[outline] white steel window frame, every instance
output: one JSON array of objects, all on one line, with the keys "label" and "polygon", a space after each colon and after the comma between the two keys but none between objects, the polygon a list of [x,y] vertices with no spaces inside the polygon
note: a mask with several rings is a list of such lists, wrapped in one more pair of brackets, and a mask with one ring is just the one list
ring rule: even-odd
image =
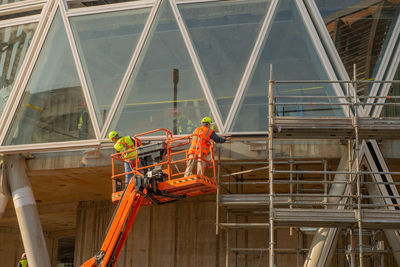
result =
[{"label": "white steel window frame", "polygon": [[[229,133],[233,134],[229,130],[234,120],[235,116],[238,111],[239,106],[244,96],[245,91],[249,85],[250,79],[255,70],[256,67],[263,48],[266,41],[266,37],[270,30],[272,20],[274,17],[279,0],[272,0],[268,10],[261,27],[252,52],[241,80],[238,89],[236,93],[231,107],[226,120],[223,130],[223,132]],[[267,133],[267,131],[261,133]],[[243,135],[243,132],[239,133]],[[266,89],[267,91],[267,84]]]},{"label": "white steel window frame", "polygon": [[141,1],[138,1],[118,3],[103,5],[88,7],[84,7],[71,9],[67,9],[66,13],[68,17],[77,16],[96,14],[106,13],[120,11],[128,10],[145,8],[149,8],[153,7],[156,1],[157,0],[145,0]]},{"label": "white steel window frame", "polygon": [[190,57],[194,66],[196,73],[198,77],[206,99],[209,106],[215,122],[218,128],[223,134],[224,132],[223,123],[221,118],[219,109],[217,105],[214,97],[207,80],[197,55],[197,53],[194,47],[185,24],[183,20],[178,7],[176,1],[172,0],[169,0],[173,12],[187,49]]},{"label": "white steel window frame", "polygon": [[[245,90],[249,85],[249,79],[255,70],[259,58],[262,52],[262,49],[266,41],[270,29],[272,25],[272,19],[275,15],[278,1],[273,1],[271,4],[271,8],[268,12],[262,29],[259,37],[262,38],[257,40],[255,48],[249,62],[253,64],[246,69],[244,77],[247,76],[245,80],[241,80],[246,83],[241,85],[235,97],[234,102],[228,115],[228,118],[225,127],[226,132],[233,135],[238,134],[242,134],[245,132],[234,132],[230,131],[235,116],[238,110],[240,104],[243,99]],[[317,33],[314,27],[311,19],[304,4],[301,0],[295,0],[296,5],[305,27],[311,39],[313,44],[317,51],[317,54],[330,80],[338,80],[327,56]],[[334,91],[337,96],[344,96],[342,89],[338,84],[333,84]],[[344,114],[348,114],[348,106],[342,106]],[[346,100],[340,99],[341,102],[347,102]],[[273,14],[269,14],[270,11]],[[263,132],[267,134],[267,131]]]},{"label": "white steel window frame", "polygon": [[47,32],[50,26],[48,21],[52,22],[52,17],[51,17],[53,9],[55,3],[52,0],[43,7],[38,25],[36,29],[30,45],[27,51],[25,58],[17,76],[12,90],[8,100],[2,114],[0,118],[0,129],[3,129],[0,133],[0,145],[2,144],[7,133],[10,124],[13,118],[14,113],[16,109],[16,105],[13,104],[19,102],[24,91],[27,80],[30,75],[39,53],[43,42],[47,34]]},{"label": "white steel window frame", "polygon": [[36,10],[42,9],[47,2],[47,0],[25,0],[27,1],[22,1],[18,2],[3,4],[0,5],[0,16],[4,16],[7,15],[21,13]]},{"label": "white steel window frame", "polygon": [[[156,0],[151,10],[144,27],[133,54],[118,90],[115,98],[112,104],[108,115],[104,123],[101,133],[102,142],[107,142],[106,135],[107,131],[111,124],[111,123],[115,116],[119,105],[122,105],[122,96],[123,96],[133,71],[137,65],[140,54],[144,52],[144,48],[149,35],[156,18],[160,5],[162,0]],[[137,8],[143,8],[142,6]]]},{"label": "white steel window frame", "polygon": [[[5,126],[6,131],[2,131],[1,142],[2,144],[12,123],[16,111],[23,96],[24,92],[40,53],[56,14],[59,10],[63,19],[63,23],[64,27],[67,27],[64,20],[65,12],[64,4],[63,0],[57,0],[53,1],[49,1],[53,3],[42,15],[43,20],[41,20],[43,29],[43,32],[36,46],[36,50],[31,51],[32,55],[32,60],[29,65],[24,66],[29,69],[18,87],[19,89],[14,99],[17,104],[12,106],[7,114],[10,114],[7,119]],[[97,146],[100,144],[99,139],[82,140],[76,141],[54,142],[49,143],[27,144],[8,146],[4,146],[0,147],[0,152],[32,151],[73,148],[93,146]],[[92,105],[88,105],[89,112],[93,126],[92,112],[94,114]],[[87,102],[87,90],[85,93],[84,85],[80,82]],[[71,42],[70,37],[67,32],[67,37],[70,44]],[[47,17],[48,19],[44,21]]]},{"label": "white steel window frame", "polygon": [[[329,60],[329,58],[322,44],[319,36],[315,28],[311,18],[302,0],[296,0],[298,6],[306,27],[312,39],[313,43],[317,50],[318,55],[324,67],[329,79],[334,81],[338,79],[332,66]],[[341,97],[345,96],[341,86],[337,83],[332,84],[336,96],[341,96]],[[349,113],[349,105],[340,105],[346,117]],[[342,103],[348,103],[347,99],[341,98],[338,100]]]},{"label": "white steel window frame", "polygon": [[96,117],[89,91],[82,65],[80,59],[73,34],[71,28],[70,22],[66,14],[66,3],[62,0],[56,0],[59,2],[59,6],[64,26],[65,26],[67,36],[70,46],[76,68],[80,81],[82,87],[83,93],[88,109],[91,120],[92,126],[94,129],[95,135],[97,140],[101,139],[100,138],[100,133],[98,121]]},{"label": "white steel window frame", "polygon": [[[32,16],[5,21],[4,23],[0,22],[0,29],[10,27],[17,26],[21,26],[33,23],[38,23],[40,19],[40,15],[36,15]],[[0,136],[1,138],[2,134],[6,129],[4,126],[8,113],[9,108],[11,104],[15,101],[12,100],[15,99],[15,91],[17,87],[15,86],[20,75],[18,73],[15,80],[14,84],[9,97],[1,115],[0,116]],[[21,64],[21,68],[19,72],[21,72],[22,68],[26,61],[25,58],[27,57],[29,49],[30,48],[34,38],[35,38],[35,34],[39,25],[38,25],[33,36],[32,37],[31,43],[27,49],[27,52],[23,61],[23,64]]]},{"label": "white steel window frame", "polygon": [[[391,82],[394,78],[396,71],[399,66],[400,62],[400,14],[397,20],[396,25],[393,31],[390,50],[389,49],[389,45],[385,55],[388,59],[386,63],[382,68],[382,72],[386,75],[381,78]],[[377,84],[377,88],[376,91],[371,92],[370,96],[382,96],[387,97],[391,86],[390,82],[384,84]],[[368,115],[375,118],[380,117],[380,115],[384,106],[382,105],[378,105],[373,108],[369,105],[369,111]],[[376,103],[383,103],[387,100],[386,99],[377,99]],[[380,86],[382,90],[378,91],[378,89]],[[370,102],[374,102],[372,98]]]},{"label": "white steel window frame", "polygon": [[[334,44],[327,30],[324,22],[317,6],[314,0],[304,0],[306,4],[310,11],[311,16],[316,22],[315,24],[320,34],[321,38],[325,45],[337,72],[342,80],[351,80],[346,71],[340,57]],[[393,50],[396,44],[398,37],[400,29],[400,20],[398,17],[392,34],[388,42],[388,45],[384,53],[384,55],[380,64],[376,75],[375,80],[383,80],[384,78],[389,79],[385,74],[389,64],[392,57]],[[383,106],[379,106],[373,110],[371,105],[365,105],[364,107],[360,106],[359,113],[366,117],[370,116],[372,112],[373,116],[378,118]],[[381,84],[373,84],[372,88],[370,92],[369,96],[375,96],[378,94]],[[380,94],[380,96],[387,96],[390,85],[384,84]],[[375,99],[369,98],[371,99],[367,99],[367,103],[373,103]],[[384,99],[377,100],[380,102],[384,101]],[[395,73],[391,77],[392,79]],[[375,115],[376,112],[379,115]]]},{"label": "white steel window frame", "polygon": [[[314,26],[319,35],[321,41],[326,52],[328,56],[328,60],[332,63],[332,66],[337,73],[339,77],[335,78],[337,79],[349,81],[350,79],[348,74],[333,42],[330,36],[322,17],[318,8],[314,0],[304,0],[305,5],[314,24]],[[364,110],[363,106],[359,106],[359,114],[364,114]],[[352,84],[349,84],[349,88],[350,90],[349,94],[353,95],[353,88]],[[352,110],[346,107],[346,114],[353,114]],[[342,99],[343,103],[349,102]],[[343,85],[342,93],[344,89],[346,85]]]},{"label": "white steel window frame", "polygon": [[[394,64],[390,65],[392,56],[397,57],[399,56],[398,53],[393,55],[392,54],[396,46],[397,41],[399,37],[400,27],[400,15],[396,20],[395,26],[387,47],[376,76],[375,80],[382,80],[384,79],[389,80],[393,78],[395,70],[393,72],[390,76],[390,69]],[[389,92],[390,84],[374,84],[369,95],[370,96],[376,96],[379,94],[379,96],[387,96],[388,92]],[[379,115],[383,107],[384,106],[379,106],[373,109],[373,105],[367,105],[365,108],[365,116],[379,117]],[[366,103],[371,103],[375,102],[374,98],[369,98]],[[378,99],[376,102],[383,103],[386,99]],[[389,66],[389,72],[387,76],[386,73]],[[381,86],[383,87],[381,91],[378,90]]]}]

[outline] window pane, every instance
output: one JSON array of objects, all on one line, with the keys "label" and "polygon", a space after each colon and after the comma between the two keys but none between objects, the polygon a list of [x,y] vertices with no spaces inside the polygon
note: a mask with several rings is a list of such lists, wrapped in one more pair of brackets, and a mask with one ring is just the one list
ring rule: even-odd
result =
[{"label": "window pane", "polygon": [[[299,12],[294,1],[288,0],[284,0],[278,5],[277,10],[264,46],[252,78],[248,87],[245,93],[232,127],[232,131],[267,131],[267,95],[269,75],[269,65],[273,65],[274,80],[327,80],[328,77],[326,73]],[[302,99],[301,96],[314,96],[335,95],[333,88],[330,84],[275,84],[275,96],[299,96],[299,98],[293,99],[278,99],[277,102],[310,102],[315,103],[322,102],[326,102],[329,100],[307,99]],[[277,115],[282,116],[329,116],[342,115],[342,111],[341,107],[335,106],[333,107],[314,104],[305,106],[300,104],[295,106],[277,106]]]},{"label": "window pane", "polygon": [[1,42],[0,59],[0,116],[10,95],[10,94],[21,65],[25,57],[28,48],[31,41],[37,25],[37,23],[28,24],[8,27],[0,29],[0,38]]},{"label": "window pane", "polygon": [[27,85],[8,134],[5,140],[5,145],[68,141],[91,138],[94,138],[92,126],[88,114],[80,83],[62,19],[58,11],[53,22]]},{"label": "window pane", "polygon": [[238,1],[209,2],[183,5],[179,5],[180,12],[185,22],[208,80],[211,89],[216,99],[223,119],[226,119],[228,113],[253,48],[262,23],[270,3],[270,0],[244,0]]},{"label": "window pane", "polygon": [[[395,103],[397,104],[385,105],[383,106],[381,114],[382,117],[400,117],[400,109],[399,102],[400,104],[400,99],[396,98],[400,96],[400,84],[398,83],[391,83],[387,98],[385,99],[385,103]],[[393,80],[400,80],[400,66],[398,66],[394,76]],[[396,97],[394,98],[390,97],[392,96]],[[383,84],[382,87],[384,86]]]},{"label": "window pane", "polygon": [[[378,69],[386,47],[389,40],[395,23],[399,13],[400,1],[377,1],[355,0],[338,0],[334,1],[326,0],[315,0],[328,30],[346,69],[350,77],[353,77],[353,65],[356,64],[356,68],[357,80],[374,79]],[[359,95],[368,95],[371,86],[367,84],[361,84],[358,88]]]},{"label": "window pane", "polygon": [[[146,43],[136,68],[126,90],[111,126],[112,130],[116,129],[124,134],[132,134],[160,128],[174,129],[174,120],[177,119],[177,133],[185,134],[193,131],[195,126],[199,125],[202,116],[210,116],[209,108],[194,68],[168,1],[163,1],[156,19],[157,24],[153,26],[154,28]],[[175,113],[173,107],[177,108]]]},{"label": "window pane", "polygon": [[137,10],[132,10],[75,17],[71,17],[71,25],[74,33],[82,64],[86,75],[89,88],[99,124],[102,127],[120,85],[123,77],[141,34],[149,13],[151,9],[141,9]]}]

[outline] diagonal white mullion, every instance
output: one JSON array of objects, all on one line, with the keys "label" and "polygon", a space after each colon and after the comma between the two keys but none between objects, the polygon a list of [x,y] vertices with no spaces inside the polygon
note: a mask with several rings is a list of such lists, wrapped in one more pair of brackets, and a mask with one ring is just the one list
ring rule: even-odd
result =
[{"label": "diagonal white mullion", "polygon": [[76,8],[69,10],[67,10],[67,15],[68,17],[77,16],[106,13],[119,11],[123,11],[127,10],[145,8],[150,8],[154,6],[155,0],[142,0],[140,1],[124,2],[111,4],[94,6],[88,7]]},{"label": "diagonal white mullion", "polygon": [[205,76],[191,40],[178,8],[174,0],[169,0],[170,4],[176,20],[184,41],[190,57],[194,66],[196,73],[198,77],[203,90],[205,96],[216,124],[222,133],[224,132],[223,124],[220,115],[220,113],[215,101],[215,98],[211,92],[209,85]]},{"label": "diagonal white mullion", "polygon": [[[395,35],[396,42],[396,46],[394,50],[393,48],[392,54],[390,54],[390,58],[392,59],[387,65],[384,70],[388,69],[385,76],[381,79],[385,79],[387,81],[392,81],[396,73],[396,71],[400,63],[400,42],[398,41],[400,38],[400,27],[396,28],[396,32],[393,32],[393,36]],[[385,84],[380,84],[382,88],[380,92],[379,91],[379,96],[387,96],[389,92],[391,85],[390,83],[383,83]],[[383,107],[383,105],[376,105],[372,111],[370,112],[371,117],[375,117],[373,118],[379,117],[382,111]],[[386,97],[385,99],[377,99],[376,103],[383,103],[386,101]],[[370,110],[372,107],[371,105]]]},{"label": "diagonal white mullion", "polygon": [[272,0],[268,10],[261,27],[252,52],[236,93],[231,107],[226,120],[223,130],[223,132],[228,132],[233,122],[233,120],[244,95],[246,89],[248,85],[249,81],[257,66],[258,61],[261,54],[263,46],[266,40],[270,27],[271,22],[275,13],[279,0]]},{"label": "diagonal white mullion", "polygon": [[49,30],[57,9],[54,1],[49,1],[42,10],[40,17],[39,23],[36,29],[30,45],[25,56],[23,63],[16,78],[13,88],[2,114],[0,118],[0,144],[2,144],[9,128],[11,124],[19,103],[20,102],[33,69],[36,62],[42,46]]},{"label": "diagonal white mullion", "polygon": [[[390,80],[394,77],[395,73],[394,73],[396,69],[392,70],[394,64],[392,63],[396,60],[390,61],[392,60],[392,56],[397,57],[399,56],[398,52],[393,55],[396,44],[399,37],[400,27],[400,17],[398,17],[395,25],[390,39],[387,47],[376,76],[374,80],[384,80],[382,79]],[[379,96],[385,96],[389,93],[390,84],[381,84],[377,83],[379,84],[374,84],[370,92],[369,96],[376,96],[379,94]],[[368,104],[365,108],[365,115],[368,116],[378,117],[383,107],[382,105],[376,107],[372,110],[373,106]],[[375,102],[374,98],[369,98],[366,103],[371,103]],[[386,99],[378,99],[376,102],[379,103],[383,103]],[[385,75],[386,71],[388,67],[391,62],[390,71]],[[379,88],[382,87],[381,93],[379,93]]]},{"label": "diagonal white mullion", "polygon": [[66,14],[66,3],[62,0],[58,0],[62,18],[66,31],[67,36],[71,49],[73,57],[77,72],[79,77],[86,103],[88,108],[89,114],[91,121],[95,134],[97,140],[100,141],[100,131],[98,122],[93,106],[92,99],[91,99],[84,71],[83,70],[78,51],[75,42],[74,36],[72,32],[70,23]]},{"label": "diagonal white mullion", "polygon": [[[325,70],[330,80],[336,81],[337,79],[336,75],[330,63],[327,55],[321,43],[318,35],[313,25],[312,21],[302,0],[296,0],[296,2],[299,12],[302,17],[305,26],[313,43],[319,58],[320,59]],[[344,96],[343,90],[338,83],[333,83],[332,85],[337,96]],[[345,105],[340,105],[346,115],[349,114],[349,106]],[[341,98],[338,100],[342,103],[348,103],[347,99]]]},{"label": "diagonal white mullion", "polygon": [[[313,23],[315,28],[318,33],[320,38],[324,45],[323,45],[327,54],[329,55],[328,59],[333,65],[334,69],[337,73],[339,77],[336,77],[340,80],[345,80],[349,82],[350,78],[348,74],[333,42],[326,27],[322,17],[321,16],[318,8],[314,0],[304,0],[309,13],[314,23]],[[364,114],[364,107],[360,105],[358,110],[359,114]],[[353,88],[352,84],[349,84],[349,94],[353,96]],[[351,113],[345,113],[348,114],[352,114],[352,109],[348,109]],[[346,84],[342,84],[343,88],[347,86]]]},{"label": "diagonal white mullion", "polygon": [[154,21],[162,0],[156,0],[156,1],[149,15],[133,54],[123,78],[120,86],[111,107],[108,115],[104,123],[103,128],[101,132],[101,138],[104,139],[106,132],[110,126],[111,122],[114,117],[128,83],[131,75],[137,63],[140,54],[145,44],[147,38],[152,27],[151,27]]}]

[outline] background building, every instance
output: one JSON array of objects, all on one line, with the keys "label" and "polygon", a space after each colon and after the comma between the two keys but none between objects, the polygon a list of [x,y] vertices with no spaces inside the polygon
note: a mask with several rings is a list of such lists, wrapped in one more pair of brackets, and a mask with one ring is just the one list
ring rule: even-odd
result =
[{"label": "background building", "polygon": [[[219,135],[233,135],[233,142],[217,147],[220,188],[217,195],[211,194],[157,207],[145,207],[140,213],[116,266],[268,266],[272,252],[275,266],[400,266],[400,220],[398,215],[400,146],[397,135],[400,125],[398,121],[400,45],[400,0],[153,0],[134,1],[116,0],[3,0],[0,5],[0,149],[5,165],[19,157],[23,159],[37,206],[52,266],[79,266],[99,249],[114,209],[110,199],[112,146],[106,137],[110,130],[132,135],[158,128],[174,129],[174,121],[178,121],[175,134],[189,134],[204,116],[212,117]],[[15,266],[23,248],[19,227],[12,200],[7,200],[7,179],[3,179],[0,216],[0,258],[3,266]],[[271,66],[273,70],[274,118],[273,160],[268,154],[268,90]],[[271,178],[278,180],[271,195]],[[267,173],[273,162],[278,172]],[[159,140],[161,136],[151,136],[150,140]],[[277,203],[270,210],[271,200]],[[287,83],[282,81],[310,81]]]}]

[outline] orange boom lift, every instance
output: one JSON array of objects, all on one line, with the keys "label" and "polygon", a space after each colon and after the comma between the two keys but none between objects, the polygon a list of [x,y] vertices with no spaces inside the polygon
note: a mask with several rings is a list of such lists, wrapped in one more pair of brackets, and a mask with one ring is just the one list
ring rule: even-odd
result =
[{"label": "orange boom lift", "polygon": [[[213,143],[210,144],[210,160],[207,160],[205,155],[201,155],[202,148],[201,147],[202,141],[200,136],[196,135],[190,135],[182,137],[174,138],[171,132],[166,129],[158,129],[135,135],[134,138],[136,148],[120,153],[112,154],[112,174],[113,186],[112,201],[118,204],[107,230],[105,239],[101,248],[94,257],[90,259],[81,266],[86,267],[110,267],[115,266],[121,250],[127,238],[130,229],[141,206],[157,204],[158,205],[180,200],[190,196],[198,195],[210,192],[215,191],[217,187],[215,176],[215,165]],[[199,170],[199,174],[184,177],[184,172],[174,171],[172,167],[176,166],[189,160],[188,149],[193,138],[199,138],[199,147],[195,154],[195,158],[204,164],[206,168]],[[117,173],[115,163],[124,162],[123,154],[132,152],[136,150],[137,156],[133,168],[132,174],[133,176],[128,185],[123,185],[122,178],[128,173]],[[147,144],[142,143],[143,136],[156,133],[165,132],[165,141]],[[211,177],[204,176],[207,169],[211,171]]]}]

